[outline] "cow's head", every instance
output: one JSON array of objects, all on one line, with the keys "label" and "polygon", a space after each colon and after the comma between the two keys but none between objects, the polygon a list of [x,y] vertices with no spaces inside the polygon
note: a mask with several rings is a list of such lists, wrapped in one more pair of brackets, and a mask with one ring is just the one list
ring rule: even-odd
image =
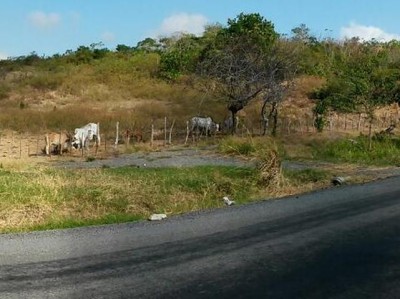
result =
[{"label": "cow's head", "polygon": [[73,148],[77,149],[81,147],[81,143],[79,139],[77,139],[74,137],[72,142],[71,144]]},{"label": "cow's head", "polygon": [[220,124],[218,123],[213,122],[212,121],[211,126],[210,128],[211,132],[215,133],[220,131]]},{"label": "cow's head", "polygon": [[73,148],[77,149],[81,147],[81,133],[77,128],[74,133],[75,133],[73,137],[72,136],[72,140],[71,144]]}]

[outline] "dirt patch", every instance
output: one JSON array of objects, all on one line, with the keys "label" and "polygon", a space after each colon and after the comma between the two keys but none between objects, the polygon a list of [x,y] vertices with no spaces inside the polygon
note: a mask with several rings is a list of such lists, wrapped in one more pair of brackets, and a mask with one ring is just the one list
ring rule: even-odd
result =
[{"label": "dirt patch", "polygon": [[[256,167],[256,161],[237,157],[225,156],[217,153],[214,147],[198,148],[197,149],[177,147],[179,148],[168,147],[164,148],[160,147],[158,151],[140,152],[128,154],[124,154],[125,146],[121,145],[117,150],[111,140],[103,140],[103,144],[98,148],[96,153],[95,148],[91,148],[88,152],[74,151],[71,153],[61,156],[54,156],[48,157],[44,155],[43,151],[45,144],[44,135],[38,135],[20,134],[16,132],[8,131],[4,131],[0,136],[0,155],[4,158],[19,159],[23,160],[29,158],[34,163],[53,166],[59,168],[71,169],[100,168],[114,168],[127,166],[134,167],[190,167],[204,165],[212,165],[246,167]],[[400,168],[396,167],[375,167],[339,164],[313,161],[284,161],[281,166],[286,169],[298,170],[311,169],[317,169],[328,170],[335,175],[342,176],[350,179],[351,182],[359,182],[400,175]]]},{"label": "dirt patch", "polygon": [[160,167],[189,167],[205,165],[235,166],[240,167],[254,167],[256,162],[233,157],[223,156],[218,154],[214,151],[209,149],[182,149],[178,150],[168,150],[144,153],[122,154],[115,157],[112,157],[100,159],[95,159],[91,161],[86,160],[84,161],[80,160],[58,161],[53,165],[64,168],[113,168],[126,166],[137,167],[147,167],[151,168]]}]

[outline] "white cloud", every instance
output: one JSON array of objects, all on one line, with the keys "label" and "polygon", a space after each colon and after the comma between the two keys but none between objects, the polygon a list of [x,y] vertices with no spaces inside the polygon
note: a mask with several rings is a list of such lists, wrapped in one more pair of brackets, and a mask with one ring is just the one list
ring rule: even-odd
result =
[{"label": "white cloud", "polygon": [[385,42],[393,40],[400,40],[400,35],[388,33],[377,27],[371,26],[366,26],[362,25],[352,22],[349,26],[341,28],[341,33],[340,31],[341,38],[348,38],[359,37],[363,41],[368,41],[374,39],[380,42]]},{"label": "white cloud", "polygon": [[155,35],[169,35],[178,32],[193,33],[191,34],[199,35],[204,32],[204,28],[208,21],[206,17],[200,14],[179,13],[168,17],[164,19],[159,29],[155,31]]},{"label": "white cloud", "polygon": [[102,33],[101,37],[104,42],[113,42],[115,40],[115,36],[114,33],[107,31]]},{"label": "white cloud", "polygon": [[56,26],[60,23],[61,19],[60,15],[56,13],[49,13],[47,14],[43,12],[39,11],[34,11],[36,12],[32,12],[28,15],[28,19],[31,24],[35,27],[42,29],[48,29],[52,28]]}]

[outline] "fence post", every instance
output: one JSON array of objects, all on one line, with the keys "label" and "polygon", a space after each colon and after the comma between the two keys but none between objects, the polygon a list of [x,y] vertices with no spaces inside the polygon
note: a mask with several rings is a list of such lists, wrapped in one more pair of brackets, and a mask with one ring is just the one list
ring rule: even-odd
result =
[{"label": "fence post", "polygon": [[117,121],[116,126],[116,132],[115,145],[115,149],[119,148],[118,147],[119,137],[119,121]]},{"label": "fence post", "polygon": [[189,134],[189,121],[186,121],[186,132],[185,145],[186,145],[188,140]]},{"label": "fence post", "polygon": [[175,119],[174,119],[170,128],[169,135],[169,139],[168,144],[172,144],[172,131],[175,123]]},{"label": "fence post", "polygon": [[165,117],[164,120],[164,146],[166,146],[167,140],[167,117]]},{"label": "fence post", "polygon": [[152,122],[151,127],[151,132],[150,145],[153,146],[154,136],[154,125]]}]

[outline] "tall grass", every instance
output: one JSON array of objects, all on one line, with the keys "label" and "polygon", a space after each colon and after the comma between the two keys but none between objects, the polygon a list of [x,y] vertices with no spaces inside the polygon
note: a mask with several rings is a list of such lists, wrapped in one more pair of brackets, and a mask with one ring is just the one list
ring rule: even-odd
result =
[{"label": "tall grass", "polygon": [[187,212],[219,207],[224,205],[222,198],[228,196],[239,204],[268,197],[285,195],[311,189],[323,175],[313,173],[297,175],[293,172],[282,188],[268,191],[257,183],[258,171],[254,168],[221,167],[202,166],[190,168],[164,168],[154,169],[127,167],[115,169],[107,168],[87,170],[65,170],[34,166],[30,167],[28,163],[22,163],[18,167],[5,164],[0,167],[0,232],[23,231],[43,229],[66,228],[87,225],[113,223],[144,219],[153,213],[179,214]]},{"label": "tall grass", "polygon": [[331,141],[321,141],[311,144],[314,159],[336,162],[344,162],[371,165],[385,165],[400,166],[400,139],[395,137],[373,138],[372,143],[372,149],[369,151],[368,136],[360,136],[352,139],[343,139]]},{"label": "tall grass", "polygon": [[215,207],[219,207],[223,205],[222,197],[227,195],[232,197],[239,202],[244,202],[251,199],[256,189],[253,178],[255,172],[251,169],[228,167],[199,167],[184,169],[167,168],[163,169],[143,169],[127,167],[118,169],[81,170],[77,171],[38,169],[33,170],[15,171],[0,168],[0,232],[40,228],[68,227],[72,225],[84,225],[98,223],[120,222],[135,219],[144,219],[152,213],[159,213],[176,214]]},{"label": "tall grass", "polygon": [[252,158],[253,157],[257,158],[261,154],[273,150],[279,153],[280,157],[284,155],[284,149],[276,139],[269,137],[254,137],[250,135],[243,138],[235,136],[229,136],[221,140],[218,145],[218,148],[221,153],[231,155],[236,155],[244,157]]}]

